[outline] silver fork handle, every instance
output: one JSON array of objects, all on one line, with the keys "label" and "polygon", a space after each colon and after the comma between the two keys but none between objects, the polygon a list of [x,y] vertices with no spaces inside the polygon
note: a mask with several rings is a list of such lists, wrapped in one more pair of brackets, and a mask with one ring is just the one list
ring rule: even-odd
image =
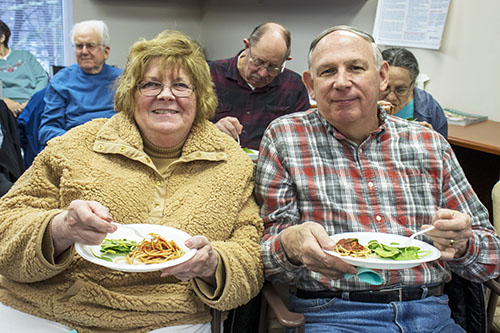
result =
[{"label": "silver fork handle", "polygon": [[149,236],[150,235],[145,235],[141,232],[134,228],[124,224],[121,224],[113,221],[109,223],[111,223],[119,228],[123,228],[131,230],[135,233],[136,236],[143,238],[148,238]]}]

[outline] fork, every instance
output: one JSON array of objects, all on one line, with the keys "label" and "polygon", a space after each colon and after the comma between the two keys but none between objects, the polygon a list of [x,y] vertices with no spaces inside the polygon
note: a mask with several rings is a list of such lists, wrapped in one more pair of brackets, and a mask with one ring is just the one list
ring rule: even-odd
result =
[{"label": "fork", "polygon": [[417,232],[412,234],[403,244],[395,245],[396,244],[391,244],[392,248],[393,247],[399,248],[408,247],[416,236],[423,234],[427,232],[435,229],[434,225],[433,227],[432,225],[431,227]]},{"label": "fork", "polygon": [[140,231],[130,226],[123,224],[118,223],[113,221],[114,222],[109,222],[112,224],[118,227],[119,228],[123,228],[131,230],[135,233],[135,235],[142,238],[146,238],[150,237],[149,235],[145,235]]}]

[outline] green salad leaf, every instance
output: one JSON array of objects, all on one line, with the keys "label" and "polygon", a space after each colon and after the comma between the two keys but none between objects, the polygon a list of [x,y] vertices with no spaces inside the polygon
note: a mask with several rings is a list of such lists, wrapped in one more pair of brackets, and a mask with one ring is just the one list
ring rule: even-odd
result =
[{"label": "green salad leaf", "polygon": [[114,261],[108,255],[126,255],[136,247],[137,242],[131,240],[123,239],[106,239],[102,242],[100,250],[101,254],[100,256],[96,255],[91,249],[91,253],[96,257],[108,261]]},{"label": "green salad leaf", "polygon": [[[431,251],[421,251],[419,247],[412,246],[400,248],[388,245],[382,244],[376,240],[372,240],[368,242],[368,248],[374,253],[378,256],[385,259],[400,260],[414,260],[419,259],[431,253]],[[396,243],[390,243],[393,244],[398,244]]]},{"label": "green salad leaf", "polygon": [[254,153],[252,150],[246,147],[241,148],[247,153],[250,154]]}]

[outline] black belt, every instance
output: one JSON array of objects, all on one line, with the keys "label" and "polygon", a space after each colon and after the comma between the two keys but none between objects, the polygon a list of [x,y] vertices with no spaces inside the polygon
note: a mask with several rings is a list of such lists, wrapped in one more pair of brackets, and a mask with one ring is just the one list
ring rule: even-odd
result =
[{"label": "black belt", "polygon": [[374,303],[388,303],[396,301],[407,301],[416,300],[431,296],[443,296],[444,284],[439,284],[437,285],[417,287],[398,288],[382,289],[378,290],[358,291],[345,292],[337,291],[310,291],[299,289],[293,292],[297,297],[305,299],[328,298],[340,298],[352,301]]}]

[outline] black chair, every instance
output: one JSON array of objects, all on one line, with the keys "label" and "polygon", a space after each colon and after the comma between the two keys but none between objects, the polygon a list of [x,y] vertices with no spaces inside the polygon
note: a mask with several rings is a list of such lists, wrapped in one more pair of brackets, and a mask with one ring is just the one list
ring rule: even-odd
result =
[{"label": "black chair", "polygon": [[66,67],[67,66],[57,65],[51,65],[50,68],[50,76],[51,78],[60,70]]}]

